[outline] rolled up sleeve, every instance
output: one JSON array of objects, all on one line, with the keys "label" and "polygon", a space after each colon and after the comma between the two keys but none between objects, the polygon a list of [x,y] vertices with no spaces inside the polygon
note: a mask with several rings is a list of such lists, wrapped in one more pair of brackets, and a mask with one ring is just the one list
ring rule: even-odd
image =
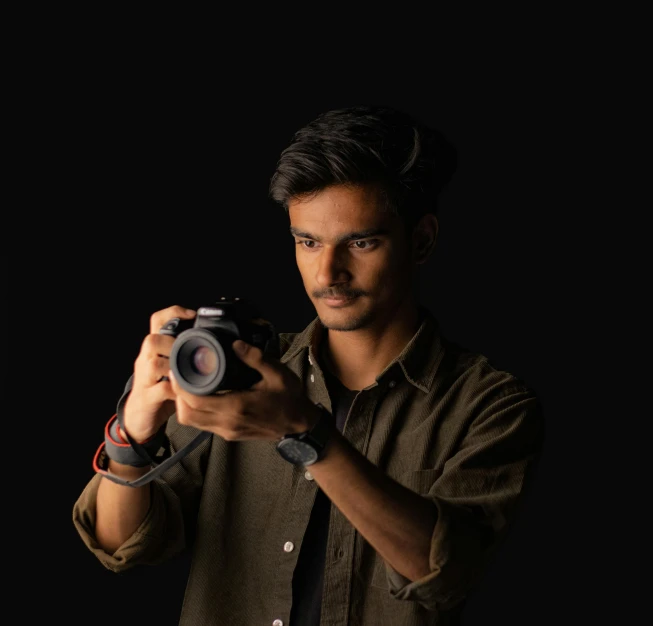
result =
[{"label": "rolled up sleeve", "polygon": [[[97,491],[101,480],[107,480],[97,473],[92,477],[74,504],[72,520],[75,527],[85,545],[91,550],[105,567],[115,572],[120,572],[141,564],[154,565],[164,562],[177,555],[192,541],[192,533],[203,486],[202,464],[209,452],[212,439],[209,438],[158,477],[150,482],[151,492],[150,508],[143,521],[130,538],[112,554],[108,554],[100,546],[95,536],[96,508]],[[169,420],[167,430],[172,454],[187,446],[201,432],[193,428],[180,426],[174,414]]]},{"label": "rolled up sleeve", "polygon": [[121,572],[140,564],[157,564],[165,561],[182,551],[185,545],[183,517],[174,492],[170,487],[161,481],[151,481],[151,506],[144,520],[134,533],[112,554],[105,552],[97,541],[94,531],[96,518],[96,501],[98,488],[102,477],[96,474],[89,482],[75,503],[73,509],[73,523],[83,542],[106,568],[115,572]]},{"label": "rolled up sleeve", "polygon": [[385,563],[386,579],[390,595],[399,600],[416,601],[429,610],[448,610],[463,600],[482,575],[489,560],[499,546],[515,517],[518,505],[525,492],[530,475],[540,455],[543,442],[543,416],[538,398],[528,389],[512,388],[486,398],[467,428],[461,443],[442,467],[408,473],[400,482],[434,503],[437,508],[438,516],[431,538],[429,559],[430,573],[417,581],[410,581]]}]

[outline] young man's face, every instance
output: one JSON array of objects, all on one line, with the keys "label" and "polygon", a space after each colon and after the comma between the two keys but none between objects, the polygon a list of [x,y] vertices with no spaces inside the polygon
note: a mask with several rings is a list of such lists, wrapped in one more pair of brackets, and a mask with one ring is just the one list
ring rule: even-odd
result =
[{"label": "young man's face", "polygon": [[305,200],[292,200],[289,204],[290,227],[296,243],[296,258],[306,291],[314,305],[319,318],[328,329],[345,331],[367,328],[393,318],[400,306],[405,304],[411,293],[414,264],[401,218],[382,210],[376,190],[369,187],[333,186]]}]

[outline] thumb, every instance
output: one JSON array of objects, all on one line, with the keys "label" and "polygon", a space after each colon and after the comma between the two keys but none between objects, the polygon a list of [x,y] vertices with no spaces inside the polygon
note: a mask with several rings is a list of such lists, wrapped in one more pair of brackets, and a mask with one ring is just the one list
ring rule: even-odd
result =
[{"label": "thumb", "polygon": [[267,364],[265,362],[262,350],[242,340],[238,339],[233,342],[232,347],[237,356],[247,365],[261,372],[266,369]]},{"label": "thumb", "polygon": [[242,340],[238,339],[233,342],[232,347],[239,358],[250,365],[258,360],[261,360],[262,356],[261,350]]}]

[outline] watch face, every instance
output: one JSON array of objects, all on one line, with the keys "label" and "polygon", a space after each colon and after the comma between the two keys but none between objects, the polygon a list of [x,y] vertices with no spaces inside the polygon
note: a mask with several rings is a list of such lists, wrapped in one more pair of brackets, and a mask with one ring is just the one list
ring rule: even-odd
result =
[{"label": "watch face", "polygon": [[277,445],[277,448],[282,457],[288,461],[294,464],[308,465],[314,463],[318,458],[318,453],[311,445],[294,438],[289,438],[281,440]]}]

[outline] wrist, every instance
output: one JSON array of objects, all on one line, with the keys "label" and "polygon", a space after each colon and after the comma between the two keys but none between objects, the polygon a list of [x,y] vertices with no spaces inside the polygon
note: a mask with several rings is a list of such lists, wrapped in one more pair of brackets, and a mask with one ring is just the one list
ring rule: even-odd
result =
[{"label": "wrist", "polygon": [[289,434],[298,434],[310,431],[321,418],[322,414],[322,409],[304,396],[298,404],[298,408],[296,412],[296,416],[292,423],[285,432],[279,434],[279,439]]},{"label": "wrist", "polygon": [[320,460],[325,452],[327,444],[337,430],[333,417],[321,404],[318,403],[306,409],[306,417],[302,424],[302,430],[288,433],[277,442],[276,448],[280,455],[286,460],[296,465],[310,466]]},{"label": "wrist", "polygon": [[134,441],[139,444],[144,444],[151,440],[157,433],[150,434],[146,433],[139,433],[133,434],[130,428],[129,432],[129,436],[128,438],[127,433],[118,423],[117,429],[119,435],[125,443],[129,443],[130,437],[132,441]]},{"label": "wrist", "polygon": [[105,425],[105,440],[103,446],[106,457],[122,465],[138,467],[143,467],[152,465],[162,461],[170,455],[170,448],[164,426],[152,437],[141,442],[131,436],[120,424],[117,413]]},{"label": "wrist", "polygon": [[126,480],[133,480],[139,478],[151,469],[151,466],[137,467],[123,464],[113,460],[110,460],[108,466],[109,471],[115,475]]}]

